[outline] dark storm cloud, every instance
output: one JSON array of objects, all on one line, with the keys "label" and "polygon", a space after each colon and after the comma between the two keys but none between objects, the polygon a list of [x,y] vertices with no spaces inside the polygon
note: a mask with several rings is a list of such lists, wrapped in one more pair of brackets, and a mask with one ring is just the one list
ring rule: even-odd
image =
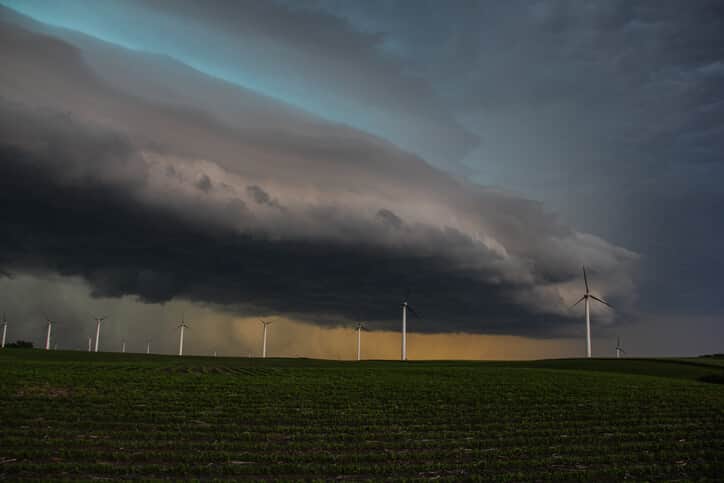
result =
[{"label": "dark storm cloud", "polygon": [[[410,288],[413,302],[424,316],[417,326],[421,330],[551,334],[566,328],[571,315],[564,307],[580,293],[579,272],[582,261],[595,266],[596,289],[625,309],[635,298],[634,276],[636,255],[596,237],[573,230],[535,202],[453,179],[385,141],[345,127],[331,124],[251,93],[208,79],[180,65],[164,65],[163,72],[174,69],[174,85],[194,85],[197,92],[218,91],[216,100],[229,108],[218,116],[204,99],[186,98],[180,103],[129,94],[107,82],[86,63],[85,51],[50,36],[31,32],[8,20],[0,30],[0,50],[7,68],[1,71],[0,129],[2,224],[10,234],[0,241],[0,268],[8,272],[43,271],[84,277],[98,296],[136,295],[148,302],[162,302],[176,298],[224,305],[241,310],[293,314],[325,324],[362,314],[375,327],[386,327],[399,317],[400,298]],[[143,87],[148,56],[106,47],[115,58],[124,58],[131,84]]]},{"label": "dark storm cloud", "polygon": [[[4,270],[52,271],[64,275],[80,275],[90,282],[96,296],[114,297],[137,295],[146,302],[164,302],[174,298],[244,307],[244,311],[281,312],[329,324],[340,322],[335,316],[363,315],[375,327],[387,327],[379,321],[395,319],[405,288],[410,288],[419,311],[426,315],[415,326],[422,331],[463,330],[511,333],[551,333],[552,327],[541,327],[540,322],[548,318],[557,330],[567,321],[526,309],[511,299],[513,286],[491,284],[480,280],[480,273],[454,270],[443,256],[420,256],[395,250],[383,250],[364,242],[344,244],[320,241],[274,241],[213,226],[194,223],[168,211],[137,205],[112,188],[99,183],[64,185],[55,180],[54,174],[39,167],[45,163],[39,159],[30,159],[26,153],[4,146],[0,151],[0,198],[5,208],[2,212],[2,226],[9,228],[0,242]],[[480,314],[484,313],[491,323],[481,324]],[[435,304],[426,303],[434,296]]]},{"label": "dark storm cloud", "polygon": [[[537,263],[532,280],[514,280],[502,256],[455,229],[421,224],[405,225],[391,210],[380,209],[375,216],[387,227],[403,230],[404,238],[399,244],[385,244],[384,232],[374,220],[349,220],[341,228],[357,233],[348,239],[325,239],[322,232],[291,239],[268,238],[251,220],[239,230],[227,226],[226,218],[201,210],[205,216],[177,209],[173,202],[155,206],[137,201],[148,181],[147,172],[139,169],[137,178],[122,177],[120,186],[100,170],[61,175],[64,166],[72,166],[78,151],[91,158],[105,156],[116,164],[141,158],[131,145],[110,134],[100,133],[70,119],[60,119],[47,113],[24,113],[15,106],[3,106],[1,119],[13,119],[14,131],[4,123],[2,133],[13,133],[12,140],[3,138],[0,163],[2,222],[8,234],[0,243],[0,266],[7,271],[49,271],[65,275],[79,275],[88,280],[97,296],[137,295],[147,302],[164,302],[174,298],[244,307],[245,311],[292,313],[322,323],[338,322],[337,316],[361,315],[376,327],[386,327],[384,321],[395,319],[402,292],[410,288],[419,310],[426,315],[415,327],[430,331],[462,330],[510,333],[551,334],[565,327],[568,317],[560,311],[564,301],[554,294],[549,306],[538,301],[526,304],[518,298],[535,290],[535,285],[557,281],[556,271]],[[33,133],[45,140],[54,139],[52,153],[23,143],[23,132]],[[107,139],[114,139],[115,155],[109,158]],[[282,222],[294,224],[293,216],[310,216],[291,212]],[[568,271],[563,278],[570,281],[578,278],[577,271]],[[616,256],[624,263],[632,256],[623,251]],[[525,219],[516,213],[510,212],[511,219]],[[331,216],[325,223],[339,223]],[[473,264],[466,268],[460,260]]]}]

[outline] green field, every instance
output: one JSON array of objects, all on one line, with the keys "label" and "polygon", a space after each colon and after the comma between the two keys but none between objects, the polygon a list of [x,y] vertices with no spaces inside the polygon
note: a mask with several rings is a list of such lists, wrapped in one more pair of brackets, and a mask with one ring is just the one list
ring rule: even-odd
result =
[{"label": "green field", "polygon": [[724,403],[723,366],[701,360],[563,360],[532,362],[338,362],[292,359],[241,359],[157,356],[7,349],[0,352],[0,478],[13,479],[92,479],[115,478],[174,479],[391,479],[496,480],[505,481],[720,480],[724,477]]}]

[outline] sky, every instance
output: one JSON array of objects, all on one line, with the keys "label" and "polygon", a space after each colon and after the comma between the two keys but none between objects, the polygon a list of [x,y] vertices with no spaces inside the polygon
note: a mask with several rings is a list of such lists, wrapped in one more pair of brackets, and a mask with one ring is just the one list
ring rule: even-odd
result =
[{"label": "sky", "polygon": [[0,307],[9,319],[9,337],[42,341],[45,316],[58,320],[55,339],[61,348],[84,348],[98,314],[108,315],[106,350],[115,350],[123,339],[140,352],[151,339],[160,352],[174,352],[176,321],[185,316],[195,322],[184,346],[193,354],[258,355],[262,318],[274,320],[273,355],[345,359],[355,356],[353,326],[365,322],[370,358],[398,358],[401,305],[407,293],[420,318],[410,318],[410,358],[518,359],[583,355],[585,328],[582,306],[570,307],[584,292],[581,266],[586,265],[593,292],[614,306],[592,306],[593,355],[612,356],[618,336],[629,355],[691,355],[724,351],[721,287],[724,192],[724,6],[718,1],[457,1],[445,2],[365,1],[82,1],[0,0],[0,228]]}]

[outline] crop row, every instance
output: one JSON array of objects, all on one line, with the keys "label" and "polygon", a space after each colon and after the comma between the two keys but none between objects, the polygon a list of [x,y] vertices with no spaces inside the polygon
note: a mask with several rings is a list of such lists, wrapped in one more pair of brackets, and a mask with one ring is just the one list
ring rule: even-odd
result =
[{"label": "crop row", "polygon": [[596,481],[606,481],[629,478],[638,479],[686,479],[690,475],[715,479],[721,475],[722,465],[703,462],[650,464],[638,464],[627,462],[619,466],[601,466],[595,463],[539,460],[534,459],[516,464],[489,464],[481,463],[466,465],[438,463],[401,464],[331,463],[278,463],[265,465],[236,459],[228,463],[208,463],[200,465],[185,462],[146,464],[116,465],[105,462],[90,463],[85,462],[21,463],[13,465],[3,476],[15,479],[33,475],[72,477],[172,478],[187,477],[220,478],[229,477],[242,477],[258,479],[340,478],[371,479],[379,480],[392,475],[394,480],[405,479],[458,478],[509,481],[556,481],[579,480],[583,477]]}]

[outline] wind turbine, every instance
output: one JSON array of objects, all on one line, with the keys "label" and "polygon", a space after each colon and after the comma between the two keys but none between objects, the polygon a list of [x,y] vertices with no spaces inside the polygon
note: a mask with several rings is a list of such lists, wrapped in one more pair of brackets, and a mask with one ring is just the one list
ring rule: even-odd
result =
[{"label": "wind turbine", "polygon": [[357,336],[357,361],[361,361],[361,331],[363,330],[367,331],[368,329],[367,330],[361,322],[356,326]]},{"label": "wind turbine", "polygon": [[92,352],[92,338],[90,335],[88,338],[88,352]]},{"label": "wind turbine", "polygon": [[124,340],[122,340],[122,353],[125,353],[126,351],[126,341]]},{"label": "wind turbine", "polygon": [[414,315],[419,318],[419,316],[413,308],[409,304],[407,301],[409,297],[409,289],[406,294],[405,299],[402,304],[402,328],[401,351],[401,360],[406,362],[407,358],[407,349],[406,345],[407,327],[407,313],[408,311]]},{"label": "wind turbine", "polygon": [[7,325],[7,321],[5,315],[5,313],[3,313],[2,318],[3,329],[2,334],[2,341],[1,348],[5,348],[6,341]]},{"label": "wind turbine", "polygon": [[185,322],[183,316],[182,317],[181,323],[176,327],[181,329],[180,330],[180,334],[179,351],[179,356],[180,356],[184,355],[183,354],[184,328],[190,328]]},{"label": "wind turbine", "polygon": [[148,341],[147,339],[146,355],[150,354],[150,349],[151,341],[150,338]]},{"label": "wind turbine", "polygon": [[621,355],[621,354],[625,354],[625,352],[622,348],[620,342],[620,337],[617,337],[616,354],[616,358],[619,359]]},{"label": "wind turbine", "polygon": [[47,332],[45,346],[45,350],[50,350],[50,344],[51,334],[53,322],[46,316],[45,316],[47,323]]},{"label": "wind turbine", "polygon": [[264,325],[263,334],[263,343],[262,354],[262,358],[266,358],[267,348],[267,331],[268,327],[272,322],[261,320],[259,321]]},{"label": "wind turbine", "polygon": [[613,308],[610,304],[590,293],[585,267],[584,265],[583,270],[585,289],[585,294],[569,308],[572,308],[582,301],[584,301],[586,322],[586,336],[587,358],[591,358],[591,340],[590,317],[590,303],[589,299],[595,300],[611,308]]},{"label": "wind turbine", "polygon": [[103,317],[99,317],[95,318],[97,325],[96,329],[95,348],[95,352],[98,352],[99,348],[99,342],[100,330],[102,322],[108,317],[106,316],[101,316]]}]

